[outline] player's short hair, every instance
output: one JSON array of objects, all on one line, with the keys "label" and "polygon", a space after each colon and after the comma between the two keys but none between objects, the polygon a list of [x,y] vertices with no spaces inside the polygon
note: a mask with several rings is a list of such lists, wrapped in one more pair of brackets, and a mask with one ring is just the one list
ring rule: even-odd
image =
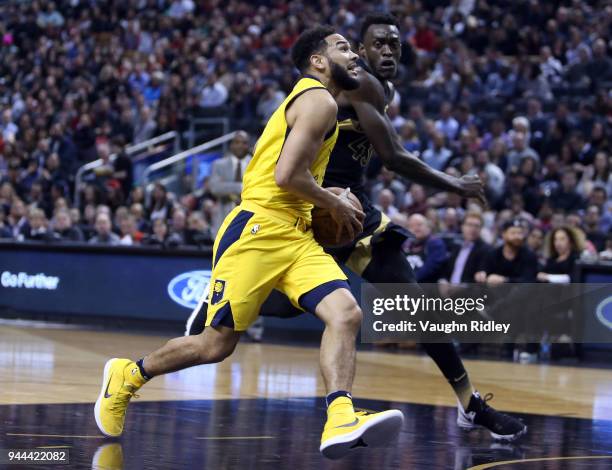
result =
[{"label": "player's short hair", "polygon": [[399,22],[396,17],[389,13],[369,13],[364,19],[361,26],[360,35],[362,42],[370,26],[375,25],[391,25],[397,27],[399,30]]},{"label": "player's short hair", "polygon": [[326,25],[318,25],[302,32],[296,41],[292,48],[291,55],[294,65],[302,72],[308,68],[310,61],[310,57],[314,54],[323,52],[327,48],[326,37],[336,32],[333,27]]}]

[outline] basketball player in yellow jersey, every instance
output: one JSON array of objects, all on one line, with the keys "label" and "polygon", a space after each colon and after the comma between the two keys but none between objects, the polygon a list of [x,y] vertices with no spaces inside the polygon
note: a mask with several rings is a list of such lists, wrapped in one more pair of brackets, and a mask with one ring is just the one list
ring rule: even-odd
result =
[{"label": "basketball player in yellow jersey", "polygon": [[110,359],[105,366],[101,391],[95,406],[95,416],[98,427],[107,436],[117,436],[122,433],[128,403],[134,393],[152,377],[201,364],[220,362],[232,353],[241,335],[258,316],[261,305],[275,287],[286,294],[294,305],[319,317],[326,324],[321,343],[320,365],[327,392],[327,421],[323,431],[320,449],[324,456],[338,459],[355,447],[384,445],[396,437],[403,421],[403,414],[396,409],[377,413],[355,412],[350,393],[354,377],[356,336],[361,322],[361,311],[347,284],[345,276],[333,259],[315,242],[310,226],[310,211],[314,205],[328,209],[339,225],[356,235],[362,230],[363,213],[355,209],[346,197],[339,197],[321,187],[326,166],[338,133],[335,95],[358,86],[356,65],[357,55],[351,51],[348,41],[331,28],[320,26],[304,32],[298,39],[292,51],[293,61],[303,75],[293,90],[271,117],[258,142],[255,154],[246,171],[240,205],[227,216],[218,233],[213,250],[213,267],[206,328],[201,335],[177,338],[136,362],[126,359]]}]

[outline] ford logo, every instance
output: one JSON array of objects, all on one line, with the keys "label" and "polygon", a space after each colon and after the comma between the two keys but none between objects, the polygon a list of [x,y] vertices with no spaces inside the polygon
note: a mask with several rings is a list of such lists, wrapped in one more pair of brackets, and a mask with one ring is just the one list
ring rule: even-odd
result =
[{"label": "ford logo", "polygon": [[211,270],[200,270],[183,273],[173,278],[168,285],[167,291],[172,300],[182,306],[190,309],[194,309],[203,295],[210,281],[211,275]]},{"label": "ford logo", "polygon": [[598,305],[596,309],[596,314],[599,321],[608,328],[612,330],[612,296],[609,296],[601,302]]}]

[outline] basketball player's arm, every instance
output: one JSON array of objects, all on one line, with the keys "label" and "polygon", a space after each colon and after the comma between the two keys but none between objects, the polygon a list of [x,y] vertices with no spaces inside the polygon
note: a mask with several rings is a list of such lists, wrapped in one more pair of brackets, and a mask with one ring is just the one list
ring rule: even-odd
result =
[{"label": "basketball player's arm", "polygon": [[368,74],[361,78],[360,86],[357,90],[345,93],[356,112],[362,128],[373,147],[375,152],[381,159],[387,168],[411,180],[439,189],[457,193],[464,197],[478,198],[482,204],[486,204],[483,187],[478,177],[466,176],[457,178],[432,168],[425,163],[412,153],[406,151],[385,112],[384,92],[382,86],[378,81]]},{"label": "basketball player's arm", "polygon": [[323,90],[311,90],[297,98],[286,112],[287,122],[291,129],[285,141],[275,169],[275,180],[277,185],[287,191],[319,207],[329,209],[332,214],[336,214],[339,218],[334,217],[340,224],[345,226],[349,232],[356,236],[362,229],[363,213],[355,209],[347,198],[341,198],[322,188],[315,180],[311,172],[310,168],[324,141],[326,134],[336,124],[337,106],[328,91]]}]

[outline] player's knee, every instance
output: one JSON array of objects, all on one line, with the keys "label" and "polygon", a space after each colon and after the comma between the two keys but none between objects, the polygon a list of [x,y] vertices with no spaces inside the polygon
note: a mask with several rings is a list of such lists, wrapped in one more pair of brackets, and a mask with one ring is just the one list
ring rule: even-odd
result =
[{"label": "player's knee", "polygon": [[197,362],[203,364],[221,362],[232,354],[236,346],[236,343],[230,339],[220,338],[214,341],[207,341],[204,332],[194,337],[198,339],[196,349],[197,358],[198,358]]},{"label": "player's knee", "polygon": [[212,354],[212,362],[220,362],[224,360],[232,354],[235,348],[235,345],[224,344],[217,347],[213,349]]},{"label": "player's knee", "polygon": [[346,305],[338,314],[333,316],[331,320],[332,326],[339,328],[356,332],[360,327],[362,319],[362,312],[359,306],[355,301]]}]

